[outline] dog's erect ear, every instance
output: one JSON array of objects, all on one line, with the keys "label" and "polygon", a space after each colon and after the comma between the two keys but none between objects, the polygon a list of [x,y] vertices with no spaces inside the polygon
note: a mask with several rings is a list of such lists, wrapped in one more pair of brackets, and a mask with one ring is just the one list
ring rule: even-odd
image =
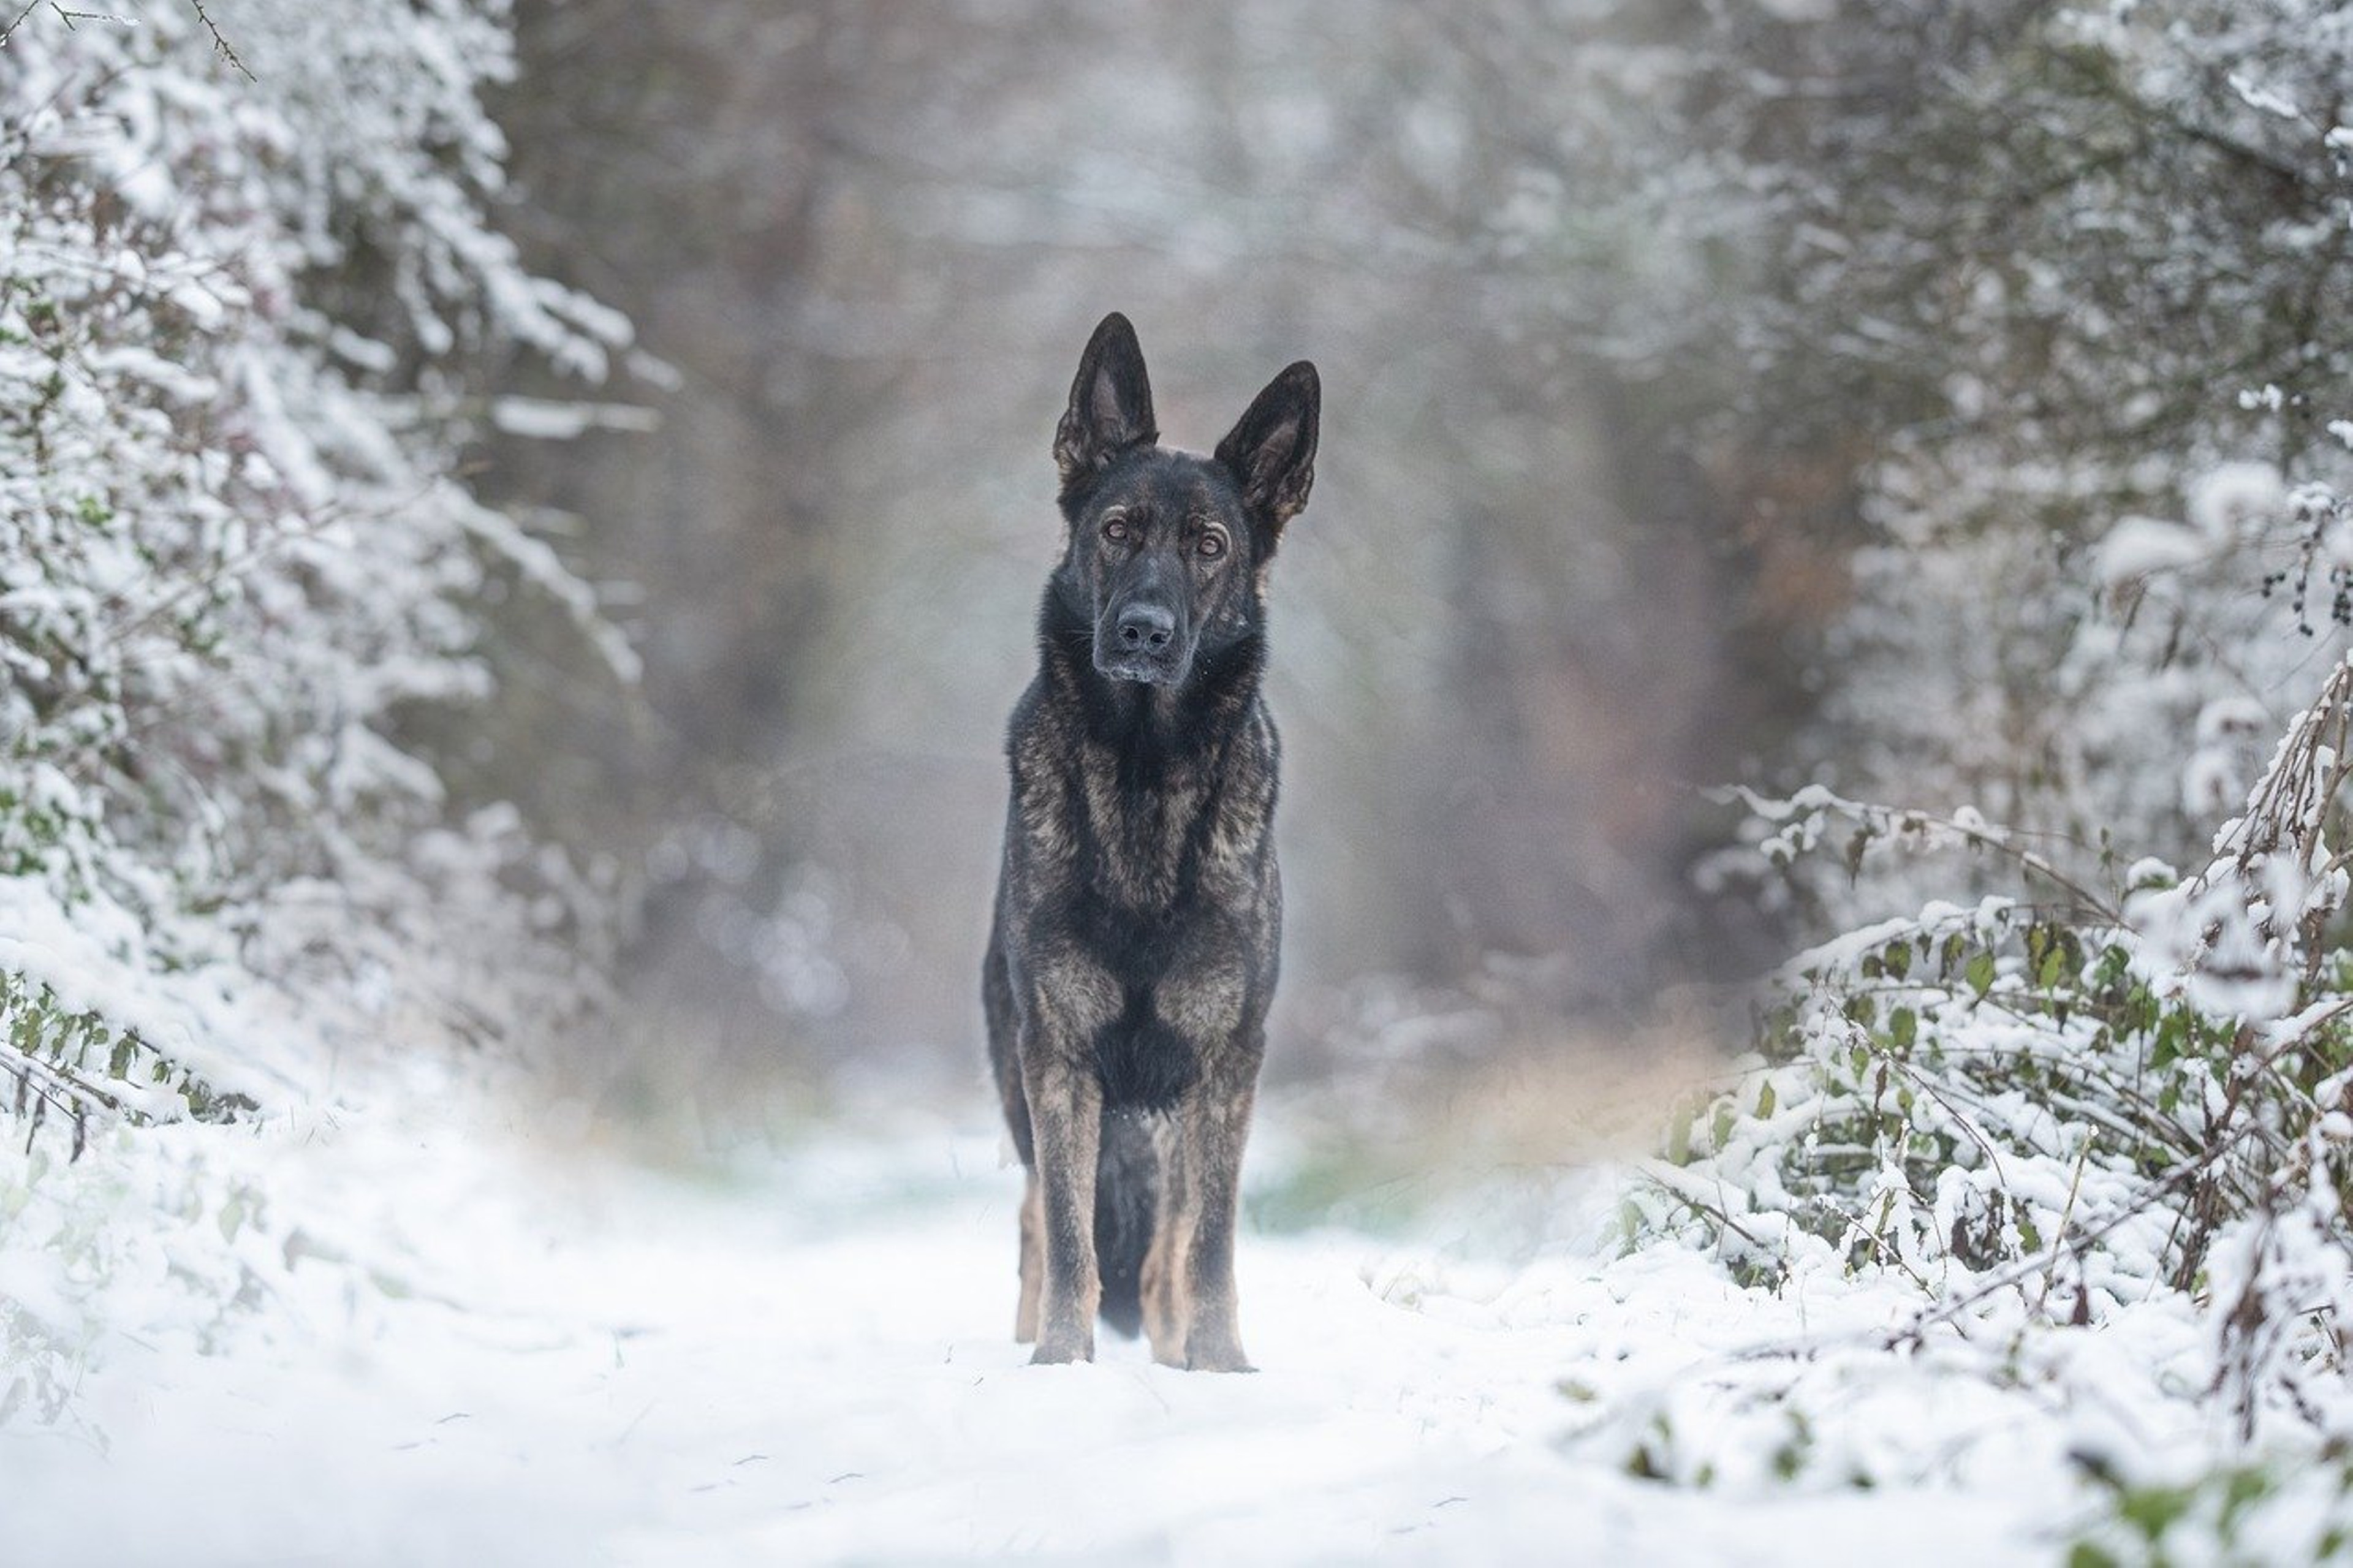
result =
[{"label": "dog's erect ear", "polygon": [[1314,364],[1302,361],[1287,367],[1257,396],[1232,431],[1218,446],[1215,456],[1240,484],[1247,509],[1267,527],[1271,543],[1287,521],[1305,506],[1313,481],[1320,404],[1320,382]]},{"label": "dog's erect ear", "polygon": [[1053,452],[1066,489],[1092,474],[1126,448],[1157,442],[1157,433],[1143,355],[1133,327],[1124,314],[1115,311],[1103,318],[1090,339],[1072,385],[1070,403],[1057,428]]}]

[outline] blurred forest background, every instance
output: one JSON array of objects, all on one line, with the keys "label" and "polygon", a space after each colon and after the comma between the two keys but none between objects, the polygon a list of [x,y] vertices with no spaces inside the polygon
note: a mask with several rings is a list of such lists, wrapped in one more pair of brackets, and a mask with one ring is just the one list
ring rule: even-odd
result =
[{"label": "blurred forest background", "polygon": [[623,986],[657,1017],[665,1049],[704,1041],[726,1061],[965,1075],[976,1053],[973,983],[1003,816],[1002,722],[1031,668],[1035,602],[1059,544],[1048,443],[1087,330],[1111,308],[1138,321],[1169,440],[1207,450],[1282,363],[1314,358],[1331,392],[1314,504],[1276,575],[1274,708],[1290,742],[1282,836],[1291,906],[1277,1072],[1330,1066],[1317,1042],[1401,986],[1443,986],[1532,1017],[1632,1003],[1696,932],[1678,890],[1695,841],[1683,781],[1723,777],[1775,704],[1746,561],[1697,448],[1667,436],[1663,361],[1612,360],[1593,339],[1596,235],[1561,235],[1577,200],[1548,166],[1596,132],[1568,62],[1591,38],[1525,14],[1380,5],[1335,18],[1314,6],[714,5],[656,9],[589,1],[520,7],[521,85],[501,104],[529,204],[518,227],[536,265],[622,308],[676,379],[626,388],[659,423],[554,447],[514,437],[488,447],[485,486],[504,502],[568,518],[575,560],[644,590],[623,616],[648,658],[642,693],[584,689],[560,663],[516,650],[501,718],[531,735],[493,780],[653,870]]},{"label": "blurred forest background", "polygon": [[[1000,724],[1029,672],[1032,606],[1057,545],[1047,442],[1088,324],[1117,308],[1138,322],[1173,440],[1209,446],[1277,365],[1313,357],[1331,391],[1315,503],[1277,574],[1273,706],[1291,740],[1282,840],[1291,897],[1276,1071],[1321,1075],[1407,1019],[1416,1057],[1630,1039],[1683,985],[1754,974],[1809,931],[1998,882],[1987,865],[1924,882],[1853,835],[1823,874],[1695,786],[1814,784],[1900,806],[1981,811],[2089,875],[2200,849],[2353,616],[2338,493],[2349,426],[2329,419],[2347,269],[2344,16],[2304,2],[1918,6],[1894,0],[1491,0],[1475,7],[1093,5],[619,4],[253,0],[247,51],[194,6],[109,19],[32,6],[9,25],[8,512],[25,561],[5,601],[18,896],[87,938],[94,894],[140,938],[103,955],[143,986],[202,966],[298,999],[409,1008],[467,1037],[554,1035],[559,1061],[628,1095],[872,1078],[956,1092],[976,1077],[974,976],[1001,819]],[[30,976],[69,1017],[92,972],[63,963]]]},{"label": "blurred forest background", "polygon": [[[2256,68],[2327,98],[2342,29],[2294,5],[2168,7],[2173,31],[2128,8],[1507,0],[1472,7],[1239,5],[628,5],[533,0],[518,9],[521,79],[498,103],[524,200],[511,214],[533,264],[624,310],[670,375],[618,388],[626,407],[575,443],[497,438],[484,451],[485,492],[562,526],[582,571],[642,592],[621,614],[647,660],[640,691],[596,689],[526,637],[508,644],[493,786],[649,871],[624,983],[672,1052],[690,1040],[726,1065],[868,1066],[896,1077],[970,1056],[969,983],[1002,808],[997,726],[1027,672],[1030,607],[1055,546],[1044,443],[1087,324],[1114,307],[1138,321],[1174,440],[1206,447],[1275,364],[1313,356],[1334,391],[1315,507],[1277,579],[1276,710],[1293,742],[1283,839],[1293,898],[1279,1064],[1321,1070],[1349,1024],[1429,986],[1539,1042],[1576,1014],[1620,1030],[1673,982],[1752,973],[1847,889],[1764,885],[1713,851],[1729,832],[1689,784],[1815,778],[1941,807],[1960,800],[2095,852],[2102,832],[2175,853],[2248,774],[2307,644],[2245,645],[2258,583],[2298,564],[2281,471],[2316,454],[2314,310],[2346,282],[2340,181],[2316,132],[2240,89]],[[2100,569],[2098,547],[2122,519],[2181,516],[2205,493],[2211,552],[2196,590]]]}]

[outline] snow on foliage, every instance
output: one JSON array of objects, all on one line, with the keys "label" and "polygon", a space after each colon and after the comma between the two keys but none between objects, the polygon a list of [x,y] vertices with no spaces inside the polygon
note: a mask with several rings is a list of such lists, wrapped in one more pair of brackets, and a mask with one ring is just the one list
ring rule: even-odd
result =
[{"label": "snow on foliage", "polygon": [[[2024,837],[1981,822],[1855,804],[1816,787],[1783,802],[1751,797],[1770,858],[1841,852],[1852,875],[1875,857],[1964,847],[2009,868],[2020,892],[1873,923],[1799,954],[1776,979],[1755,1052],[1683,1108],[1621,1219],[1630,1250],[1679,1241],[1710,1249],[1753,1289],[1822,1301],[1895,1283],[1897,1309],[1860,1332],[1789,1352],[1805,1364],[1765,1397],[1749,1372],[1667,1414],[1654,1431],[1611,1424],[1599,1436],[1648,1472],[1687,1482],[1733,1450],[1780,1444],[1795,1477],[1852,1418],[1844,1405],[1865,1363],[1906,1356],[1919,1377],[2034,1388],[2080,1436],[2071,1457],[2104,1509],[2079,1541],[2079,1562],[2338,1550],[2353,1534],[2353,1499],[2337,1468],[2305,1465],[2353,1436],[2347,1331],[2353,1310],[2353,959],[2342,943],[2348,738],[2353,732],[2353,661],[2329,675],[2193,877],[2144,858],[2112,892],[2055,867]],[[1914,1479],[1967,1447],[1938,1436],[1926,1451],[1882,1448],[1836,1460],[1852,1485]],[[2221,1468],[2183,1468],[2214,1442],[2156,1438],[2165,1423],[2202,1415],[2221,1426]],[[2149,1347],[2129,1379],[2097,1370],[2089,1333]],[[2179,1403],[2177,1415],[2114,1424],[2098,1414],[2126,1399]]]},{"label": "snow on foliage", "polygon": [[1786,799],[1746,794],[1742,846],[1703,867],[1712,889],[1756,885],[1793,926],[1837,931],[1772,981],[1752,1055],[1681,1112],[1622,1221],[1637,1249],[1677,1239],[1714,1249],[1738,1279],[1787,1296],[1900,1283],[1909,1302],[1836,1356],[1808,1350],[1796,1373],[1732,1369],[1657,1431],[1609,1427],[1632,1462],[1683,1482],[1762,1446],[1823,1447],[1856,1367],[1897,1353],[1983,1384],[2032,1386],[2077,1424],[2108,1395],[2085,1380],[2089,1331],[2152,1347],[2141,1371],[2209,1433],[2170,1448],[2121,1429],[2078,1456],[2101,1514],[2077,1539],[2075,1561],[2287,1560],[2353,1542],[2353,1501],[2335,1454],[2352,1434],[2353,966],[2345,921],[2353,510],[2343,405],[2353,346],[2335,301],[2353,284],[2353,133],[2338,122],[2353,68],[2353,16],[2320,0],[2155,0],[1937,7],[1844,0],[1818,9],[1694,7],[1629,115],[1659,133],[1626,143],[1642,227],[1719,258],[1683,296],[1672,268],[1622,331],[1621,353],[1711,362],[1767,445],[1844,463],[1843,596],[1820,629],[1818,721],[1784,768]]},{"label": "snow on foliage", "polygon": [[457,477],[470,419],[467,355],[512,342],[593,377],[629,332],[610,310],[525,270],[492,223],[504,144],[480,96],[512,68],[502,5],[494,0],[256,0],[215,33],[199,7],[156,3],[103,16],[25,7],[0,48],[0,1073],[36,1134],[0,1152],[0,1249],[12,1276],[0,1321],[20,1373],[0,1396],[58,1410],[62,1363],[24,1354],[44,1343],[69,1358],[88,1348],[96,1280],[150,1264],[198,1296],[240,1293],[211,1268],[158,1260],[138,1226],[81,1223],[127,1182],[168,1215],[202,1208],[227,1237],[234,1198],[115,1124],[283,1114],[347,1091],[367,1054],[511,1035],[583,994],[578,943],[594,902],[565,861],[506,809],[460,810],[403,730],[406,716],[484,691],[482,599],[517,584],[554,595],[624,676],[629,653],[596,616],[594,596],[543,545],[471,498]]}]

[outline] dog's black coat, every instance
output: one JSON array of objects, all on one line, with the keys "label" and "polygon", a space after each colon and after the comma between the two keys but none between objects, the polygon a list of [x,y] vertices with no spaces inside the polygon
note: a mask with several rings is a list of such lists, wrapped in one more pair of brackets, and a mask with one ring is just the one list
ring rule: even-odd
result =
[{"label": "dog's black coat", "polygon": [[1016,1147],[1031,1175],[1024,1213],[1022,1334],[1036,1337],[1040,1362],[1091,1356],[1095,1310],[1126,1332],[1143,1321],[1162,1361],[1232,1370],[1245,1366],[1236,1326],[1230,1267],[1238,1173],[1277,968],[1281,895],[1271,837],[1280,749],[1262,703],[1266,571],[1286,522],[1306,504],[1317,437],[1320,389],[1313,365],[1294,363],[1270,384],[1209,458],[1160,448],[1141,352],[1124,317],[1111,315],[1090,341],[1056,438],[1066,545],[1039,610],[1039,671],[1014,712],[1007,744],[1012,781],[1004,862],[983,984],[992,1061]]}]

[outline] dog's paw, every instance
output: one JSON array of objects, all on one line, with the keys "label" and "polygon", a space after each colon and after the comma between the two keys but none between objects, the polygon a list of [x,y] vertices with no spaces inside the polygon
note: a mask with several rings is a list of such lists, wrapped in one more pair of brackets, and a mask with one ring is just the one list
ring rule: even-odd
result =
[{"label": "dog's paw", "polygon": [[1205,1372],[1243,1373],[1255,1373],[1258,1369],[1250,1363],[1238,1342],[1203,1342],[1197,1340],[1188,1346],[1186,1364],[1189,1370]]},{"label": "dog's paw", "polygon": [[1094,1349],[1091,1336],[1059,1335],[1049,1332],[1039,1338],[1029,1362],[1030,1365],[1062,1364],[1092,1361]]}]

